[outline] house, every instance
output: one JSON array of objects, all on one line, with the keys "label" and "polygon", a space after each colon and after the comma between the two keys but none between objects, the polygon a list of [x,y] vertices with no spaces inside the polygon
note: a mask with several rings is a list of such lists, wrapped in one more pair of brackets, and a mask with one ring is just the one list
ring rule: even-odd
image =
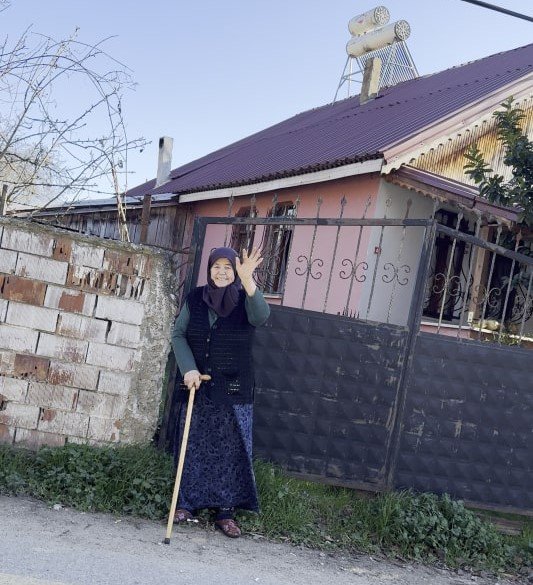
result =
[{"label": "house", "polygon": [[[313,258],[309,257],[310,235],[282,223],[283,217],[314,218],[338,218],[342,209],[342,218],[392,218],[425,219],[434,217],[444,225],[494,243],[499,225],[503,234],[517,220],[518,212],[485,201],[463,171],[466,146],[477,142],[493,171],[509,176],[496,135],[493,113],[510,96],[526,114],[525,128],[533,136],[532,44],[382,89],[376,97],[361,104],[358,96],[312,109],[175,169],[160,168],[157,178],[131,189],[126,194],[133,241],[140,241],[142,206],[146,195],[151,199],[150,223],[145,212],[145,242],[176,250],[189,246],[194,216],[280,217],[280,228],[233,226],[229,240],[227,226],[209,226],[203,254],[224,240],[238,246],[248,242],[252,233],[267,255],[260,280],[272,303],[404,324],[406,303],[412,294],[413,281],[407,275],[416,273],[422,239],[421,230],[369,227],[347,237],[347,228],[336,238],[334,229],[318,231],[314,240]],[[426,330],[436,321],[440,332],[450,332],[448,325],[502,318],[505,276],[509,261],[498,256],[491,283],[487,281],[491,256],[485,250],[474,259],[467,244],[457,245],[451,259],[452,237],[441,234],[436,242],[424,313]],[[60,224],[114,238],[114,202],[96,201],[75,206],[61,217]],[[514,317],[518,324],[527,315],[522,332],[531,330],[531,305],[526,287],[519,294],[521,308]],[[394,299],[370,277],[373,263],[389,269],[376,278],[395,283]],[[162,159],[168,164],[167,145],[161,140]],[[321,279],[309,266],[322,264]],[[358,258],[353,258],[352,249],[359,238]],[[485,291],[475,299],[466,289]],[[466,285],[469,261],[476,261]],[[367,274],[353,274],[357,263]],[[40,215],[57,216],[57,208]],[[351,261],[351,279],[344,277]],[[498,290],[488,300],[488,289]]]},{"label": "house", "polygon": [[[168,140],[161,140],[159,177],[126,192],[129,228],[133,240],[167,248],[188,259],[186,287],[202,282],[209,249],[224,243],[238,248],[260,244],[265,257],[258,280],[273,306],[270,321],[257,332],[255,443],[256,455],[274,461],[300,477],[368,490],[410,489],[442,493],[506,511],[532,511],[531,474],[531,363],[533,260],[518,247],[511,251],[505,239],[511,234],[525,249],[528,240],[513,233],[519,210],[495,205],[480,197],[463,172],[465,148],[476,142],[495,172],[505,172],[493,114],[510,95],[525,114],[527,136],[533,136],[533,44],[381,89],[376,98],[362,103],[357,96],[307,111],[173,170],[168,170]],[[117,238],[115,202],[110,199],[34,213],[40,220],[105,237]],[[172,448],[175,408],[169,383],[159,445]]]}]

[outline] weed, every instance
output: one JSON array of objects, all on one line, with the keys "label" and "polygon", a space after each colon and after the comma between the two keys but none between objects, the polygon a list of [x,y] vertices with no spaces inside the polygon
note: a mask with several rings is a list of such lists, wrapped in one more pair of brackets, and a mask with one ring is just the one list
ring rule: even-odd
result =
[{"label": "weed", "polygon": [[[448,565],[495,571],[505,571],[518,574],[533,563],[533,527],[528,523],[519,537],[502,535],[490,524],[447,495],[415,494],[409,491],[379,494],[371,497],[352,490],[303,481],[289,477],[277,467],[262,461],[255,461],[255,470],[262,514],[241,514],[239,518],[245,531],[260,534],[269,538],[325,550],[375,552],[428,563],[439,562]],[[82,510],[134,515],[163,520],[167,518],[174,480],[174,467],[171,457],[148,446],[124,446],[104,448],[70,444],[60,448],[43,448],[35,453],[0,445],[0,493],[33,495],[51,503],[60,503]]]}]

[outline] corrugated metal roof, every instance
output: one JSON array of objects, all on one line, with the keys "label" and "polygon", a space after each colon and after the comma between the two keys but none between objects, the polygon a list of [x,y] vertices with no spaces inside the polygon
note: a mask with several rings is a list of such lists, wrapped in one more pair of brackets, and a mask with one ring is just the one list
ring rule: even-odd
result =
[{"label": "corrugated metal roof", "polygon": [[[143,205],[143,195],[150,192],[149,190],[155,183],[155,179],[128,191],[125,195],[124,202],[127,206]],[[117,201],[116,197],[111,197],[107,198],[84,200],[77,200],[70,203],[66,203],[60,207],[78,208],[98,206],[117,206]],[[175,195],[166,192],[152,196],[151,203],[161,203],[169,201],[175,197]],[[137,191],[136,195],[131,194],[135,191]]]},{"label": "corrugated metal roof", "polygon": [[384,88],[376,99],[361,105],[357,96],[307,111],[173,170],[169,182],[151,191],[155,182],[151,181],[130,190],[128,194],[142,195],[147,192],[158,193],[186,193],[261,182],[380,157],[389,146],[409,138],[422,129],[459,111],[533,71],[533,43],[526,46],[491,56],[437,73],[407,81],[390,88]]}]

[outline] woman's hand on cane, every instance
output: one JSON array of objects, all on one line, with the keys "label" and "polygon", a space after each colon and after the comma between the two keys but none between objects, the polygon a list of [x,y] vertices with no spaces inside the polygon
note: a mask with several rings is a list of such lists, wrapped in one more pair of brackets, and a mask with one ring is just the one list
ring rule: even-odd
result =
[{"label": "woman's hand on cane", "polygon": [[195,370],[191,370],[184,374],[183,380],[189,391],[194,389],[195,390],[199,389],[202,381],[209,381],[212,377],[208,375],[202,375],[199,371]]}]

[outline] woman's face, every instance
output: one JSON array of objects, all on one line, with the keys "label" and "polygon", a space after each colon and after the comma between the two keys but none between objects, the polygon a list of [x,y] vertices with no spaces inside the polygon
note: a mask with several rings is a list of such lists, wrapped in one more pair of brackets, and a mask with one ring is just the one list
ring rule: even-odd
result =
[{"label": "woman's face", "polygon": [[224,287],[230,284],[235,281],[235,276],[233,268],[231,263],[228,259],[224,258],[220,258],[213,263],[210,270],[210,276],[214,283],[218,287]]}]

